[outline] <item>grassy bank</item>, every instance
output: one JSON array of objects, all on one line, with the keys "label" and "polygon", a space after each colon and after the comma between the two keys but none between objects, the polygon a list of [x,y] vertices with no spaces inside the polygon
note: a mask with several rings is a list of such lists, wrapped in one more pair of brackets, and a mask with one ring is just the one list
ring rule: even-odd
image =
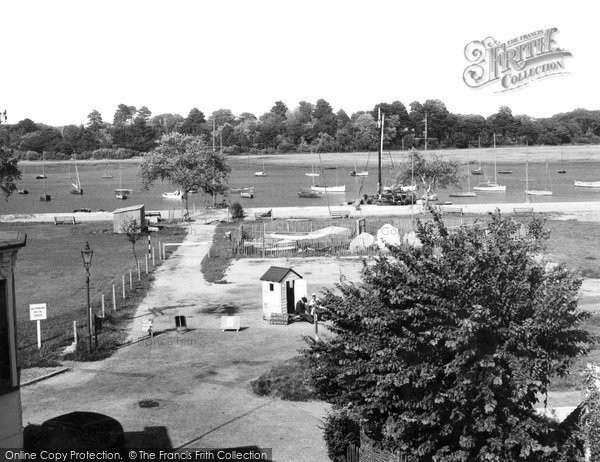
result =
[{"label": "grassy bank", "polygon": [[[143,281],[137,281],[137,272],[131,244],[121,235],[114,235],[111,222],[56,226],[49,224],[0,224],[0,229],[27,232],[27,245],[20,250],[15,268],[19,356],[21,367],[55,364],[62,349],[73,341],[73,321],[77,321],[81,336],[87,332],[87,316],[85,272],[80,251],[88,241],[94,252],[90,274],[90,295],[93,312],[101,312],[101,295],[105,295],[105,310],[110,313],[112,309],[112,283],[117,286],[117,308],[125,310],[116,317],[126,319],[128,310],[135,308],[139,299],[151,285],[152,277],[147,278]],[[31,303],[47,303],[48,319],[41,322],[42,332],[42,349],[38,351],[36,343],[36,323],[29,321],[29,307]],[[141,261],[142,274],[145,269],[144,254],[147,250],[147,242],[144,238],[136,244],[136,252]],[[167,239],[172,235],[186,233],[182,230],[168,229],[153,237],[153,245],[157,245],[157,241]],[[122,274],[126,277],[128,299],[122,301],[121,294]],[[134,290],[129,289],[129,269],[133,269]]]}]

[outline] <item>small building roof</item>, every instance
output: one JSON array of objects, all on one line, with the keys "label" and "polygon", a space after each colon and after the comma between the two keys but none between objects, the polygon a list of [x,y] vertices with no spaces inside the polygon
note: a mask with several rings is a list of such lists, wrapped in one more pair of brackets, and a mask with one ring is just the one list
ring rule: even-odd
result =
[{"label": "small building roof", "polygon": [[113,211],[113,214],[129,212],[133,211],[137,211],[143,208],[144,206],[144,204],[140,204],[142,205],[136,205],[128,207],[120,208]]},{"label": "small building roof", "polygon": [[22,247],[26,245],[27,234],[23,232],[3,231],[0,234],[0,250],[5,250]]},{"label": "small building roof", "polygon": [[260,279],[261,281],[280,282],[291,272],[300,278],[303,277],[292,269],[283,267],[271,266],[263,275]]}]

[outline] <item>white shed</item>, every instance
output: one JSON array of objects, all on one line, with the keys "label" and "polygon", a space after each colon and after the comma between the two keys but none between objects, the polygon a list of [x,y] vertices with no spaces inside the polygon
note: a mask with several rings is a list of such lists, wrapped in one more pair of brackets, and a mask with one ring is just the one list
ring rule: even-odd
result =
[{"label": "white shed", "polygon": [[290,268],[271,266],[263,275],[260,279],[262,283],[263,313],[263,319],[270,320],[271,314],[277,314],[282,315],[294,312],[296,302],[303,297],[307,297],[307,285],[305,280],[300,275]]}]

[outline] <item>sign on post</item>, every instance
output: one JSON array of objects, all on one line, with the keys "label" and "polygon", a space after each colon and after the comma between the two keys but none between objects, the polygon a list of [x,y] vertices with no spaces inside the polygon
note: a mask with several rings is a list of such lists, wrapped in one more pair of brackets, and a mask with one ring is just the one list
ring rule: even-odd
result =
[{"label": "sign on post", "polygon": [[40,320],[47,320],[47,307],[46,303],[40,303],[36,304],[29,304],[30,310],[30,321],[36,321],[37,325],[37,339],[38,349],[42,348],[41,347],[41,327]]}]

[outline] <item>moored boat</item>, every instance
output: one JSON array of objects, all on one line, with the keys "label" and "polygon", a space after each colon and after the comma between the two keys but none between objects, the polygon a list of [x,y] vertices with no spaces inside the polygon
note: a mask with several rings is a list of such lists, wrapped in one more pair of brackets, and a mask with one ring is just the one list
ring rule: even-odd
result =
[{"label": "moored boat", "polygon": [[350,172],[350,176],[368,176],[368,171],[357,171],[353,170]]},{"label": "moored boat", "polygon": [[600,188],[600,181],[579,181],[575,180],[574,182],[574,186],[577,187],[597,188]]},{"label": "moored boat", "polygon": [[509,169],[504,169],[506,170],[498,170],[497,174],[512,174],[513,172],[513,171]]},{"label": "moored boat", "polygon": [[297,193],[299,197],[304,198],[319,198],[323,196],[323,192],[312,190],[302,190]]},{"label": "moored boat", "polygon": [[483,175],[484,173],[483,169],[481,167],[479,168],[471,171],[472,176],[473,175]]},{"label": "moored boat", "polygon": [[181,191],[180,190],[176,190],[172,192],[166,192],[162,194],[162,198],[167,199],[182,199],[183,197],[183,195]]},{"label": "moored boat", "polygon": [[484,183],[479,183],[478,185],[473,188],[473,190],[477,191],[488,192],[505,192],[506,190],[506,186],[493,182],[489,181]]},{"label": "moored boat", "polygon": [[330,192],[333,193],[344,193],[346,189],[346,185],[330,186],[318,185],[314,185],[310,187],[312,191]]},{"label": "moored boat", "polygon": [[23,195],[29,194],[29,191],[25,189],[19,189],[18,188],[17,193]]},{"label": "moored boat", "polygon": [[116,199],[125,200],[128,198],[129,189],[125,189],[119,188],[114,190]]},{"label": "moored boat", "polygon": [[253,198],[254,196],[254,195],[253,191],[242,191],[241,193],[240,191],[240,196],[244,198]]}]

